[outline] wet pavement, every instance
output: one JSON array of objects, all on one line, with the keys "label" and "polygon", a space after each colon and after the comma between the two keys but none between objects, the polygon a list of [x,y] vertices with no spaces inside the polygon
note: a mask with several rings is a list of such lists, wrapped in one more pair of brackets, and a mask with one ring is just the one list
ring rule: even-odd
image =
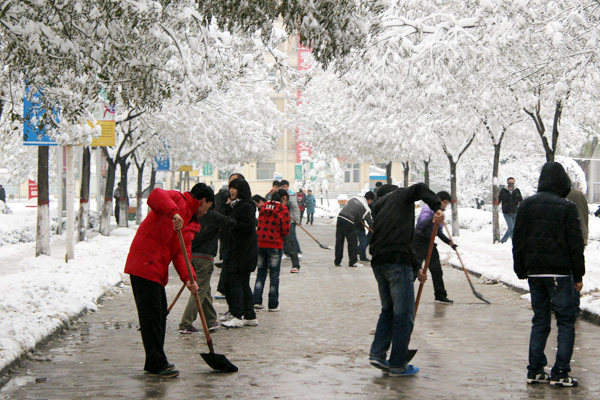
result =
[{"label": "wet pavement", "polygon": [[[578,388],[554,388],[547,385],[529,385],[525,383],[531,312],[528,302],[517,293],[500,285],[487,285],[472,277],[477,290],[494,304],[488,305],[474,297],[462,271],[444,267],[444,275],[449,297],[456,302],[452,305],[434,304],[431,282],[426,283],[410,347],[420,349],[412,362],[422,370],[416,377],[390,378],[368,364],[368,355],[379,310],[377,286],[368,263],[359,268],[333,267],[333,251],[322,249],[298,228],[304,257],[300,274],[289,274],[291,263],[285,259],[282,265],[279,313],[258,312],[259,326],[232,330],[221,329],[213,334],[215,352],[222,354],[239,367],[239,373],[225,374],[212,372],[199,355],[207,350],[204,334],[180,335],[177,328],[187,297],[181,298],[169,316],[165,349],[169,359],[182,372],[178,378],[170,379],[147,377],[142,370],[144,359],[135,306],[128,281],[107,296],[97,312],[84,316],[62,335],[34,354],[19,368],[12,372],[8,381],[0,390],[0,399],[302,399],[594,399],[600,387],[600,377],[595,370],[599,356],[600,331],[596,325],[581,321],[576,324],[576,346],[572,363],[572,375],[581,381]],[[306,227],[323,244],[334,246],[334,226],[319,219],[317,225]],[[553,364],[556,344],[556,328],[554,322],[546,353]],[[171,300],[181,285],[172,270],[171,282],[167,287],[167,295]],[[215,300],[217,312],[226,312],[225,300]],[[213,278],[213,289],[219,277],[217,270]],[[346,256],[341,265],[348,265]]]}]

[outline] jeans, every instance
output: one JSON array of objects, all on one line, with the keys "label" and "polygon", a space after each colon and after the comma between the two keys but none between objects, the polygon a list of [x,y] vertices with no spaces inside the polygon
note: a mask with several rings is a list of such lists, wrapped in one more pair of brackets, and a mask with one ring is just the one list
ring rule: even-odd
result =
[{"label": "jeans", "polygon": [[501,243],[503,243],[507,241],[510,236],[511,241],[513,237],[513,231],[515,223],[516,215],[517,214],[503,214],[504,217],[507,225],[507,230],[502,239],[501,238]]},{"label": "jeans", "polygon": [[341,218],[338,217],[336,227],[336,235],[334,263],[336,265],[340,265],[343,257],[344,242],[348,241],[348,247],[349,265],[353,265],[357,263],[357,250],[358,246],[357,241],[358,241],[355,227],[352,223]]},{"label": "jeans", "polygon": [[278,308],[279,303],[278,299],[279,295],[279,288],[280,272],[282,253],[282,249],[266,248],[259,248],[258,252],[257,273],[254,289],[253,298],[253,304],[262,304],[263,293],[263,289],[266,281],[267,273],[269,274],[270,285],[268,299],[268,308],[273,309]]},{"label": "jeans", "polygon": [[[213,306],[210,283],[212,273],[214,269],[214,260],[206,258],[199,258],[193,257],[191,262],[196,274],[196,280],[199,287],[198,294],[202,308],[208,327],[215,326],[217,319],[217,314]],[[189,299],[183,314],[179,325],[179,329],[189,329],[198,316],[198,310],[194,295],[190,295]]]},{"label": "jeans", "polygon": [[307,212],[307,224],[310,223],[312,225],[314,221],[314,211],[313,213],[309,212]]},{"label": "jeans", "polygon": [[302,253],[299,242],[297,238],[296,229],[296,225],[295,223],[291,223],[290,226],[290,234],[287,236],[291,236],[293,240],[297,253]]},{"label": "jeans", "polygon": [[368,259],[366,250],[367,250],[368,243],[368,239],[367,235],[364,230],[364,227],[361,226],[359,229],[356,229],[356,232],[358,240],[358,250],[359,256],[361,261],[367,261]]},{"label": "jeans", "polygon": [[573,350],[575,334],[574,324],[575,320],[575,309],[573,295],[573,282],[572,277],[532,277],[528,278],[531,296],[531,303],[534,314],[530,338],[529,351],[529,361],[528,370],[537,373],[541,372],[548,362],[544,353],[548,336],[551,330],[551,311],[554,310],[558,331],[556,360],[551,372],[552,377],[565,377],[570,371],[570,360]]},{"label": "jeans", "polygon": [[411,265],[407,264],[383,264],[373,266],[373,271],[378,284],[382,308],[377,325],[375,335],[370,352],[370,356],[385,361],[387,352],[391,344],[391,351],[389,359],[390,369],[396,372],[403,372],[407,367],[408,346],[414,325],[415,311],[413,272]]}]

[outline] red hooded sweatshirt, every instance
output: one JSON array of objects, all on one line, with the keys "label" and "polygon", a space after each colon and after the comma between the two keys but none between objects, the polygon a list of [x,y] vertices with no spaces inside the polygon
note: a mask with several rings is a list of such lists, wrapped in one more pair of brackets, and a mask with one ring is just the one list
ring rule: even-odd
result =
[{"label": "red hooded sweatshirt", "polygon": [[148,198],[148,205],[151,210],[138,229],[131,245],[125,268],[126,273],[159,283],[164,286],[168,283],[168,268],[171,260],[183,283],[190,281],[177,234],[173,227],[173,216],[178,213],[185,223],[182,231],[188,254],[191,258],[191,242],[195,235],[200,229],[200,225],[196,222],[190,223],[193,215],[201,203],[188,192],[183,193],[173,190],[167,191],[156,187],[150,194]]},{"label": "red hooded sweatshirt", "polygon": [[269,248],[282,249],[284,240],[283,238],[289,234],[290,228],[290,221],[288,209],[282,203],[275,201],[267,201],[262,207],[259,215],[257,228],[258,240],[258,244],[260,248]]}]

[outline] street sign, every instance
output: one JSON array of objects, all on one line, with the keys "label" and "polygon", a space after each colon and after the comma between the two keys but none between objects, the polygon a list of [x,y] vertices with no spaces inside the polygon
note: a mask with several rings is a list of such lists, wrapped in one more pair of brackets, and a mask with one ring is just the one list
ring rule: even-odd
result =
[{"label": "street sign", "polygon": [[295,179],[297,180],[301,180],[303,175],[302,173],[303,171],[302,164],[295,164]]},{"label": "street sign", "polygon": [[204,163],[203,166],[203,175],[206,176],[211,176],[213,175],[213,171],[212,164],[208,163]]},{"label": "street sign", "polygon": [[[51,138],[46,131],[45,126],[40,122],[43,118],[46,112],[46,110],[42,108],[39,100],[41,96],[41,92],[40,91],[30,94],[32,90],[29,86],[26,86],[23,101],[24,112],[23,115],[24,122],[23,127],[23,145],[52,146],[56,146],[57,145],[56,141]],[[53,109],[54,118],[58,123],[58,116],[55,109],[54,111]]]}]

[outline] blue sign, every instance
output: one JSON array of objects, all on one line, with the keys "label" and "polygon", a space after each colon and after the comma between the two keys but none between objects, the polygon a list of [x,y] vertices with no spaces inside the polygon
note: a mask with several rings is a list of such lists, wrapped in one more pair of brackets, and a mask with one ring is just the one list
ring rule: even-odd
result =
[{"label": "blue sign", "polygon": [[[45,126],[43,126],[42,122],[46,110],[42,108],[39,99],[41,96],[41,92],[39,91],[29,96],[31,90],[29,86],[25,87],[24,106],[24,141],[23,145],[52,146],[58,145],[46,132]],[[58,116],[55,109],[53,111],[55,122],[58,122]]]},{"label": "blue sign", "polygon": [[155,157],[155,161],[157,165],[156,171],[169,171],[170,169],[170,158],[168,157],[163,158],[161,157]]}]

